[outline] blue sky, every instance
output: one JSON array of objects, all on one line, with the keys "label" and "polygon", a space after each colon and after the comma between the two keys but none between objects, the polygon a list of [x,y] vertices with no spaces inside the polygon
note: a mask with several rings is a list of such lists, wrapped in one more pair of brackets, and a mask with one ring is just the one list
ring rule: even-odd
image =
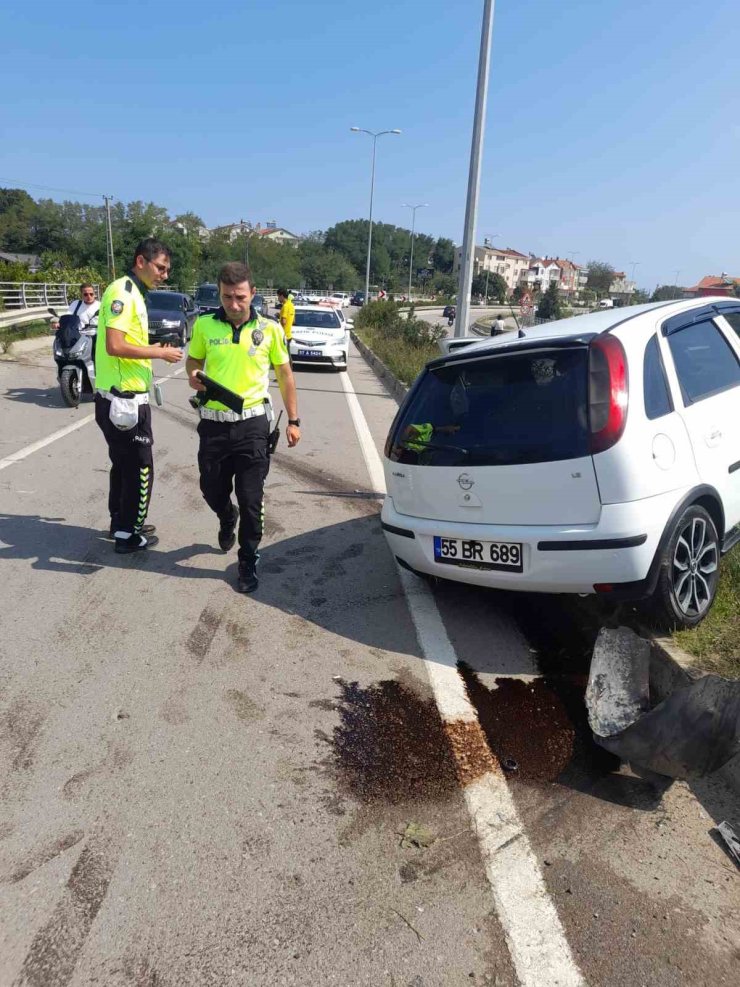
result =
[{"label": "blue sky", "polygon": [[[401,0],[194,4],[133,0],[124,6],[82,2],[69,5],[39,1],[0,12],[2,107],[0,114],[0,186],[15,182],[113,194],[117,199],[155,201],[175,213],[192,209],[210,225],[242,219],[273,220],[297,232],[328,227],[338,220],[368,215],[371,140],[348,128],[402,128],[403,136],[378,139],[375,218],[410,227],[406,202],[429,202],[417,215],[417,230],[461,241],[483,0]],[[630,274],[646,289],[678,279],[684,285],[721,270],[740,276],[738,169],[740,154],[740,28],[736,0],[701,3],[685,0],[497,0],[477,237],[500,232],[497,244],[537,253],[607,261]]]}]

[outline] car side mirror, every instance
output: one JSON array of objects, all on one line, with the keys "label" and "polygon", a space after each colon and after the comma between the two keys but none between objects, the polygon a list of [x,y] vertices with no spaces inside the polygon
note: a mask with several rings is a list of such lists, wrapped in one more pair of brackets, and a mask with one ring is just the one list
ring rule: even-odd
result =
[{"label": "car side mirror", "polygon": [[354,326],[354,320],[352,319],[347,319],[346,322],[347,326],[352,327]]}]

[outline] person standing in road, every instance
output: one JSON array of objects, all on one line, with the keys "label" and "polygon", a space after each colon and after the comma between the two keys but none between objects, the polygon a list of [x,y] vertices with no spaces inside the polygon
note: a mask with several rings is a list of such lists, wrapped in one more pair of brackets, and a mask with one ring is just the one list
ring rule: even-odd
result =
[{"label": "person standing in road", "polygon": [[115,539],[115,552],[123,554],[140,551],[157,543],[153,526],[145,524],[153,486],[153,444],[149,391],[152,380],[151,359],[161,359],[174,364],[183,358],[179,348],[149,344],[146,293],[167,279],[170,267],[170,250],[155,238],[147,238],[137,245],[129,273],[111,283],[101,298],[96,353],[95,419],[107,442],[111,463],[109,496],[110,536]]},{"label": "person standing in road", "polygon": [[290,357],[290,345],[292,338],[292,329],[295,318],[295,307],[292,298],[286,288],[280,288],[277,292],[277,296],[281,304],[279,319],[281,325],[285,336],[287,350]]},{"label": "person standing in road", "polygon": [[[275,322],[257,315],[251,303],[255,293],[249,268],[240,262],[229,262],[220,270],[218,278],[221,307],[213,314],[200,316],[195,322],[186,365],[190,386],[198,392],[206,388],[196,375],[198,370],[243,399],[243,411],[238,414],[216,400],[208,400],[200,409],[198,465],[201,491],[206,502],[219,518],[218,544],[223,551],[229,551],[235,543],[238,521],[239,561],[237,590],[249,594],[258,587],[257,567],[264,515],[264,485],[269,469],[268,441],[272,416],[268,387],[270,367],[274,368],[288,419],[286,434],[289,448],[301,441],[296,389],[283,334]],[[230,499],[234,488],[238,507]]]}]

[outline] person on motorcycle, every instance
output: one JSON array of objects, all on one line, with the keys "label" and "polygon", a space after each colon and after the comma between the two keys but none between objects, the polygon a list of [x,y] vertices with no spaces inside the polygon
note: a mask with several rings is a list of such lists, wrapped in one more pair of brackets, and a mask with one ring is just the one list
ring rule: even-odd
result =
[{"label": "person on motorcycle", "polygon": [[[94,285],[84,282],[80,287],[80,298],[70,303],[67,314],[74,315],[80,319],[80,328],[86,335],[95,336],[97,328],[97,322],[100,306],[100,302],[96,299]],[[59,325],[58,320],[52,323],[52,328],[57,329]]]}]

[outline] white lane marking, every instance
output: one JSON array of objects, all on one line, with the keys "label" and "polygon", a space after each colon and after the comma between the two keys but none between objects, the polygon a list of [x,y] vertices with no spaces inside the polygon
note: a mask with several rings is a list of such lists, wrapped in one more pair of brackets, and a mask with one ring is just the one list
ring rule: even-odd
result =
[{"label": "white lane marking", "polygon": [[[0,470],[19,462],[48,445],[75,431],[94,420],[94,413],[71,425],[59,430],[44,438],[0,460]],[[186,367],[182,367],[173,373],[156,381],[158,385],[183,372]]]},{"label": "white lane marking", "polygon": [[[586,987],[572,954],[556,910],[548,895],[543,877],[520,819],[507,782],[500,773],[491,771],[464,788],[465,797],[478,839],[487,875],[518,979],[524,987]],[[431,592],[423,582],[399,567],[399,575],[440,713],[446,722],[477,722],[477,715],[467,696],[463,682],[457,671],[457,657]],[[386,492],[382,463],[349,376],[341,374],[343,388],[373,489]]]},{"label": "white lane marking", "polygon": [[186,369],[184,366],[168,375],[160,378],[154,381],[154,383],[159,385],[166,381],[171,379],[181,373]]},{"label": "white lane marking", "polygon": [[42,439],[23,448],[7,457],[0,459],[0,470],[19,462],[48,445],[81,428],[88,423],[94,420],[94,415],[89,415],[79,421],[71,425],[61,429]]}]

